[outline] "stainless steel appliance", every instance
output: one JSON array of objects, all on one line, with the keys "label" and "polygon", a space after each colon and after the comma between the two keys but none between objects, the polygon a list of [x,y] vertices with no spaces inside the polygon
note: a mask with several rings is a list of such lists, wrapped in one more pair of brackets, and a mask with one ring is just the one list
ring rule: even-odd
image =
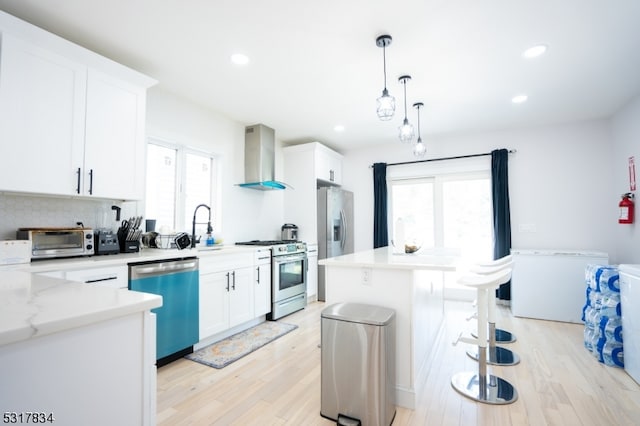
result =
[{"label": "stainless steel appliance", "polygon": [[16,234],[18,240],[28,240],[32,242],[31,259],[40,259],[80,256],[89,256],[94,254],[94,236],[92,228],[20,228]]},{"label": "stainless steel appliance", "polygon": [[[336,187],[320,187],[317,192],[318,244],[318,260],[353,253],[354,248],[353,225],[353,193]],[[318,271],[318,300],[325,301],[325,267],[319,264]]]},{"label": "stainless steel appliance", "polygon": [[298,227],[294,224],[287,223],[282,226],[281,231],[281,239],[285,241],[297,241],[298,235]]},{"label": "stainless steel appliance", "polygon": [[286,183],[275,181],[275,130],[262,124],[258,124],[245,127],[245,183],[239,184],[240,187],[262,190],[280,190],[289,187]]},{"label": "stainless steel appliance", "polygon": [[277,240],[273,241],[263,241],[256,240],[245,242],[238,242],[237,245],[270,246],[272,255],[271,267],[272,271],[272,301],[271,312],[266,317],[271,320],[275,320],[302,309],[307,305],[307,278],[308,264],[306,243]]},{"label": "stainless steel appliance", "polygon": [[145,262],[129,264],[129,290],[137,291],[161,295],[163,299],[163,306],[152,310],[156,315],[156,354],[158,367],[194,351],[192,346],[199,341],[199,276],[198,259],[194,257],[172,259],[155,262]]}]

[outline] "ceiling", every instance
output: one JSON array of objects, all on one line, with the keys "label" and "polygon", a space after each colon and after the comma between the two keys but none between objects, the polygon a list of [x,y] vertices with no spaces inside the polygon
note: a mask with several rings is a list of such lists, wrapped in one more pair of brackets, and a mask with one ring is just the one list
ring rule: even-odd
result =
[{"label": "ceiling", "polygon": [[[397,77],[406,73],[413,77],[407,84],[408,119],[416,125],[416,110],[410,106],[417,101],[425,103],[420,116],[422,138],[457,132],[470,132],[586,120],[610,116],[640,91],[640,2],[636,0],[480,0],[333,0],[313,1],[287,0],[0,0],[1,9],[159,80],[160,87],[246,125],[262,123],[276,129],[276,136],[286,144],[318,140],[339,150],[397,141],[397,129],[403,118],[403,91]],[[382,33],[394,38],[387,50],[387,87],[396,100],[396,115],[392,121],[379,121],[374,108],[383,88],[383,52],[374,41]],[[520,56],[525,49],[540,42],[550,46],[546,54],[533,60]],[[247,66],[232,65],[230,55],[240,52],[251,58]],[[530,96],[526,103],[514,105],[510,99],[521,92]],[[344,125],[344,132],[334,132],[334,125]]]}]

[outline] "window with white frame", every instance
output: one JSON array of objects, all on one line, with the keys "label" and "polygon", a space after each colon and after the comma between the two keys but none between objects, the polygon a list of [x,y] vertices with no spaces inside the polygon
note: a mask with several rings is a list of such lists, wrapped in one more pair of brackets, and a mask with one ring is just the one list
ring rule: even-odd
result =
[{"label": "window with white frame", "polygon": [[[147,218],[156,219],[156,230],[167,229],[172,232],[191,231],[194,211],[196,206],[200,204],[205,204],[211,207],[211,217],[214,230],[218,228],[221,222],[213,205],[219,193],[218,182],[218,160],[215,155],[195,150],[178,145],[150,138],[147,145],[147,181],[145,204],[145,214]],[[197,222],[204,222],[204,225],[197,225],[197,235],[206,232],[206,223],[208,219],[208,211],[204,209],[198,209]]]},{"label": "window with white frame", "polygon": [[398,240],[399,231],[405,242],[425,248],[459,249],[465,258],[490,260],[492,251],[492,212],[490,176],[488,172],[479,172],[446,174],[427,177],[394,179],[390,181],[391,215],[391,240]]}]

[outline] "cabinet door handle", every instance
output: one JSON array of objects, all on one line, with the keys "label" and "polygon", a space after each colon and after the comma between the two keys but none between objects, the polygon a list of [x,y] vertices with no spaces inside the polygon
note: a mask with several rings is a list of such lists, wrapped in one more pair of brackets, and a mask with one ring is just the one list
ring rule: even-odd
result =
[{"label": "cabinet door handle", "polygon": [[235,271],[233,271],[232,274],[232,289],[235,290]]},{"label": "cabinet door handle", "polygon": [[226,273],[226,277],[227,281],[226,290],[227,291],[229,292],[230,286],[229,288],[230,280],[230,274],[228,273]]},{"label": "cabinet door handle", "polygon": [[80,166],[77,170],[77,186],[76,190],[77,194],[80,194],[81,175],[81,170]]},{"label": "cabinet door handle", "polygon": [[257,283],[260,284],[260,267],[258,267],[256,268],[257,274]]},{"label": "cabinet door handle", "polygon": [[333,182],[334,180],[334,170],[330,170],[330,181]]},{"label": "cabinet door handle", "polygon": [[90,169],[89,175],[90,179],[89,191],[88,191],[90,195],[92,195],[93,177],[93,169]]}]

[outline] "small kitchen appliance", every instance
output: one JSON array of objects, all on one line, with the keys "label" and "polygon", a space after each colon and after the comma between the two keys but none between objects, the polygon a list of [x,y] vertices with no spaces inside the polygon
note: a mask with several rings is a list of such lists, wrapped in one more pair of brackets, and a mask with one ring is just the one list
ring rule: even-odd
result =
[{"label": "small kitchen appliance", "polygon": [[96,230],[94,234],[95,246],[95,254],[98,255],[116,254],[120,252],[120,247],[117,235],[113,230],[104,228]]},{"label": "small kitchen appliance", "polygon": [[289,223],[285,223],[281,228],[281,239],[285,241],[297,241],[298,233],[298,227],[294,224]]},{"label": "small kitchen appliance", "polygon": [[39,259],[69,257],[80,256],[89,256],[94,254],[94,234],[92,229],[80,227],[74,228],[55,228],[20,228],[16,233],[16,239],[32,241],[31,259]]}]

